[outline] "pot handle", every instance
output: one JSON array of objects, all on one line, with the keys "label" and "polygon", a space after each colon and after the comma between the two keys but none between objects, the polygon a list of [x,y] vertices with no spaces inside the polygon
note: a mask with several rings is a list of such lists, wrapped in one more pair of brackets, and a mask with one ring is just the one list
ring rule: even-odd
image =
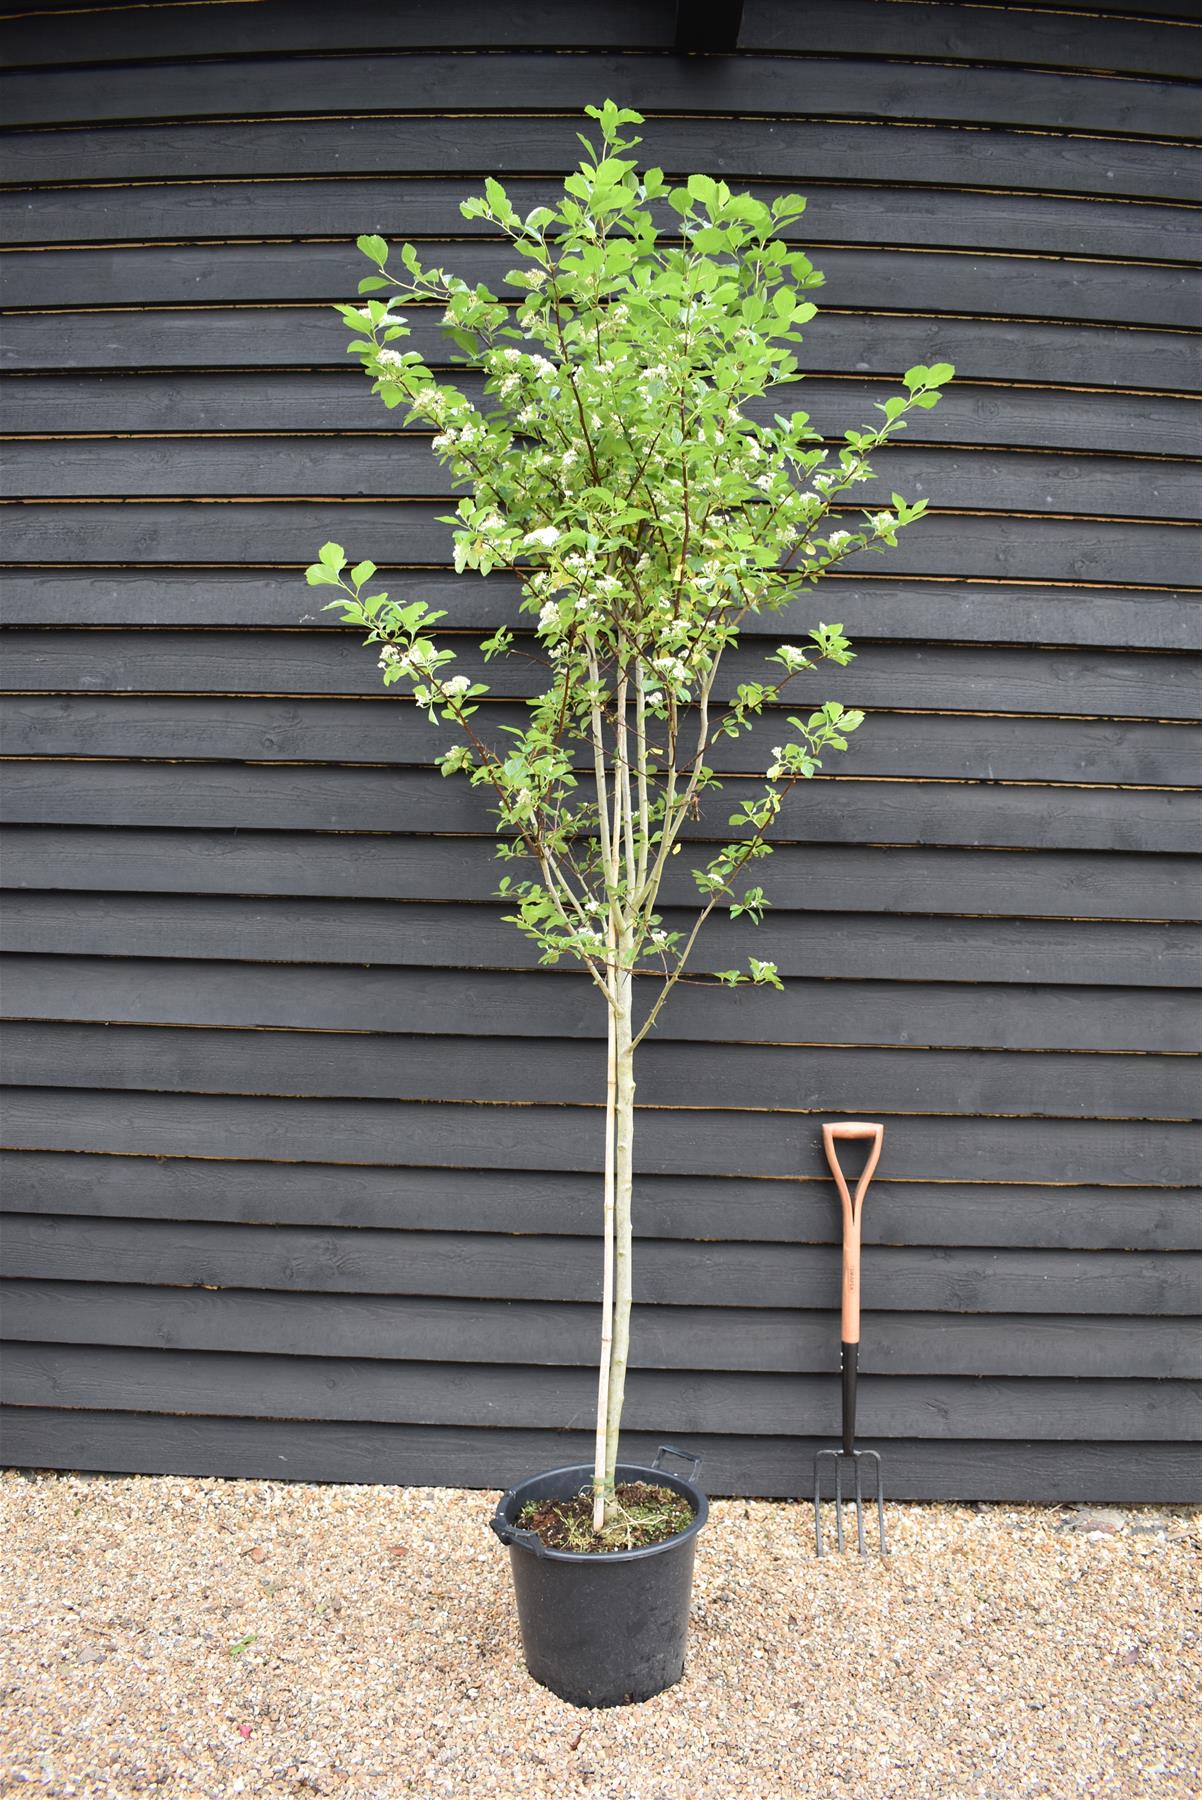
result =
[{"label": "pot handle", "polygon": [[505,1516],[502,1508],[498,1510],[489,1522],[491,1528],[503,1544],[522,1547],[541,1557],[547,1556],[547,1549],[539,1535],[535,1532],[514,1527]]},{"label": "pot handle", "polygon": [[688,1452],[672,1445],[660,1444],[652,1465],[654,1471],[663,1471],[663,1457],[672,1456],[691,1464],[688,1479],[695,1481],[703,1459],[701,1455]]}]

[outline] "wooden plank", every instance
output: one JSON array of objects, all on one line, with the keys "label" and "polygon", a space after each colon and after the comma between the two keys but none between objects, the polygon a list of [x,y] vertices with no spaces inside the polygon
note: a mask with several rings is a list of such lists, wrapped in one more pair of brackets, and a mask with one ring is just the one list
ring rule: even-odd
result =
[{"label": "wooden plank", "polygon": [[[417,1485],[453,1484],[501,1489],[574,1456],[586,1466],[590,1452],[588,1434],[551,1429],[534,1432],[306,1423],[14,1408],[4,1410],[6,1452],[16,1466],[190,1474]],[[892,1440],[887,1475],[891,1498],[922,1499],[1187,1503],[1196,1501],[1196,1455],[1192,1446],[1077,1444],[1068,1457],[1062,1445],[1033,1442],[990,1444]],[[708,1492],[804,1497],[812,1488],[812,1457],[821,1440],[791,1436],[785,1439],[695,1438],[690,1443],[703,1457]],[[658,1444],[657,1436],[631,1433],[623,1436],[623,1454],[649,1465]]]},{"label": "wooden plank", "polygon": [[[492,824],[488,793],[425,771],[310,768],[264,765],[126,763],[117,777],[113,763],[27,761],[9,764],[2,803],[5,822],[132,826],[138,824],[223,829],[260,826],[355,831],[484,834]],[[1188,853],[1199,845],[1197,797],[1171,790],[979,785],[972,782],[881,781],[820,776],[785,796],[778,819],[777,841],[1008,845],[1036,848]],[[724,841],[729,809],[754,784],[732,775],[688,835],[695,842]]]},{"label": "wooden plank", "polygon": [[[316,1031],[446,1033],[467,1037],[598,1037],[604,1026],[602,1003],[588,977],[569,969],[496,972],[428,968],[356,967],[29,955],[8,960],[3,1001],[5,1015],[14,1018]],[[783,993],[747,987],[732,993],[682,982],[655,1032],[678,1040],[857,1044],[1190,1054],[1197,1048],[1196,1009],[1192,993],[1039,985],[930,984],[913,981],[843,979],[787,977]],[[640,1010],[659,990],[654,977],[639,978],[635,1000]]]},{"label": "wooden plank", "polygon": [[[808,8],[803,24],[790,0],[750,0],[739,42],[742,50],[834,52],[838,47],[853,52],[868,42],[876,54],[907,57],[920,55],[975,65],[996,60],[1015,64],[1055,66],[1078,70],[1161,74],[1175,78],[1199,72],[1197,34],[1181,24],[1129,16],[1138,9],[1125,0],[1113,8],[1126,17],[1098,17],[1108,9],[1089,2],[1089,16],[1071,16],[1066,10],[996,7],[983,18],[967,17],[958,6],[878,5],[872,0],[849,0],[851,4]],[[1156,14],[1170,14],[1178,8],[1157,6]]]},{"label": "wooden plank", "polygon": [[[9,1341],[133,1346],[283,1355],[589,1367],[596,1357],[596,1309],[579,1304],[445,1299],[425,1296],[321,1295],[234,1290],[166,1290],[115,1283],[13,1281],[3,1284],[4,1334]],[[1188,1320],[1098,1317],[1083,1326],[1054,1316],[866,1313],[860,1365],[865,1374],[1191,1379],[1197,1367],[1194,1333]],[[631,1363],[637,1368],[805,1373],[834,1370],[839,1363],[830,1313],[673,1307],[638,1307],[632,1324]]]},{"label": "wooden plank", "polygon": [[[66,1112],[59,1089],[15,1089],[7,1106],[7,1144],[14,1149],[82,1151],[392,1166],[594,1170],[599,1160],[599,1108],[136,1094],[124,1095],[118,1109],[105,1094],[76,1089]],[[1008,1119],[899,1115],[891,1118],[888,1174],[902,1180],[995,1181],[1003,1170],[1008,1182],[1186,1186],[1197,1185],[1197,1133],[1190,1123]],[[727,1174],[790,1178],[820,1165],[817,1117],[642,1109],[638,1127],[638,1164],[644,1174]]]},{"label": "wooden plank", "polygon": [[[4,880],[11,886],[62,890],[316,896],[353,894],[368,899],[390,899],[400,894],[418,901],[482,902],[495,897],[498,875],[490,841],[262,831],[217,832],[15,825],[1,832]],[[997,916],[1196,922],[1200,903],[1191,865],[1180,857],[1143,855],[1136,868],[1125,855],[883,846],[784,846],[777,848],[772,863],[772,898],[781,912],[802,908],[928,914],[935,894],[944,911]],[[673,870],[662,893],[667,906],[691,905],[691,877]]]},{"label": "wooden plank", "polygon": [[[165,374],[44,373],[0,377],[5,429],[12,434],[113,433],[127,434],[208,433],[308,433],[370,433],[393,442],[408,435],[372,394],[358,367],[323,372],[176,371]],[[1198,438],[1199,406],[1195,398],[974,384],[959,377],[922,422],[922,442],[1095,452],[1121,445],[1125,455],[1179,457]],[[801,400],[820,428],[838,436],[850,420],[866,420],[896,386],[889,378],[852,372],[842,375],[807,375],[805,387],[784,390],[788,404]],[[776,392],[746,407],[748,415],[769,422],[781,396]],[[474,398],[478,384],[457,374],[462,390]],[[327,337],[326,352],[338,349]],[[834,330],[837,319],[822,321]],[[1150,209],[1125,207],[1127,213]]]},{"label": "wooden plank", "polygon": [[[847,671],[825,666],[811,677],[823,696],[870,709],[1023,713],[1105,719],[1194,720],[1198,714],[1194,661],[1179,655],[1062,652],[952,645],[879,644],[867,650],[862,643],[856,662]],[[9,632],[6,686],[16,692],[263,694],[266,681],[274,694],[297,696],[369,696],[394,709],[398,701],[384,692],[375,663],[356,632],[294,631],[285,633],[142,631],[59,632]],[[497,698],[526,698],[533,685],[522,664],[500,659],[485,665],[471,636],[458,638],[459,667],[474,678],[486,680]],[[725,658],[718,696],[732,690],[724,684],[763,678],[764,648],[750,639]],[[815,617],[813,596],[808,595],[807,618]],[[923,520],[927,534],[939,521]],[[457,784],[441,783],[444,794]]]},{"label": "wooden plank", "polygon": [[[43,189],[11,188],[0,193],[0,244],[27,246],[106,244],[320,238],[349,242],[348,220],[367,219],[387,239],[489,236],[493,229],[486,220],[462,219],[460,204],[480,190],[480,179],[412,179],[401,173],[377,177],[311,176],[285,181],[167,183]],[[876,185],[854,185],[807,169],[805,184],[808,205],[803,219],[782,229],[781,236],[811,246],[852,245],[994,250],[1080,257],[1187,261],[1196,217],[1186,206],[1148,202],[1138,207],[1103,201],[964,188],[890,185]],[[506,188],[521,215],[562,198],[561,181],[506,174]],[[749,180],[741,185],[766,202],[775,197],[778,185]]]},{"label": "wooden plank", "polygon": [[[1179,591],[841,577],[827,576],[826,593],[854,633],[881,641],[939,639],[970,643],[1176,650],[1202,650],[1202,610],[1194,594]],[[313,596],[301,598],[298,580],[247,570],[124,570],[61,568],[53,570],[0,569],[0,618],[8,627],[93,626],[222,627],[342,629]],[[401,577],[407,597],[419,594],[466,626],[491,629],[513,615],[517,594],[507,578],[465,581],[450,572],[407,572]],[[776,636],[809,626],[815,614],[810,594],[769,621]],[[744,636],[751,643],[758,635],[751,620]]]},{"label": "wooden plank", "polygon": [[[371,0],[353,0],[335,15],[319,0],[289,0],[288,7],[271,8],[263,18],[255,4],[231,4],[218,20],[197,20],[188,6],[166,3],[154,8],[153,36],[149,41],[120,8],[95,10],[72,20],[72,49],[76,59],[91,62],[127,62],[151,48],[157,56],[209,56],[376,48],[442,47],[446,45],[492,47],[665,48],[671,37],[664,30],[664,12],[635,0],[610,0],[586,13],[570,14],[552,0],[526,0],[503,12],[472,0],[452,0],[434,13],[409,8],[381,13]],[[18,66],[54,64],[62,61],[62,37],[55,6],[42,0],[38,9],[4,20],[0,33],[4,62]]]},{"label": "wooden plank", "polygon": [[[348,764],[428,767],[445,746],[445,735],[413,707],[366,705],[359,701],[93,695],[0,697],[0,745],[7,756],[223,760],[262,763]],[[847,762],[828,761],[832,774],[844,767],[860,775],[1192,787],[1202,769],[1202,734],[1194,725],[892,713],[881,711],[860,732]],[[762,773],[778,729],[788,733],[788,709],[768,708],[759,735],[724,741],[715,748],[715,766],[729,772]],[[477,713],[473,728],[491,745],[503,742],[503,727],[525,722],[522,707],[486,703]],[[776,616],[773,643],[787,630]]]},{"label": "wooden plank", "polygon": [[[597,1173],[347,1167],[31,1151],[0,1153],[0,1211],[110,1218],[347,1227],[538,1235],[553,1218],[557,1234],[597,1240],[601,1188]],[[1201,1250],[1202,1228],[1198,1189],[1124,1188],[901,1182],[884,1178],[873,1183],[871,1208],[864,1217],[864,1243],[1069,1250]],[[837,1202],[828,1176],[813,1166],[804,1178],[776,1180],[636,1174],[636,1215],[640,1237],[735,1242],[836,1244],[840,1231]]]},{"label": "wooden plank", "polygon": [[[438,503],[329,500],[310,501],[159,501],[46,503],[3,501],[6,558],[14,563],[111,562],[244,562],[304,565],[333,531],[347,544],[370,548],[378,564],[449,564],[452,528],[439,522]],[[1197,528],[1167,524],[932,512],[890,552],[890,569],[895,576],[1145,584],[1188,587],[1197,579]],[[849,559],[848,571],[875,572],[876,554],[867,550]]]},{"label": "wooden plank", "polygon": [[[1199,383],[1194,334],[1149,328],[1133,331],[1105,326],[846,311],[821,315],[799,359],[820,375],[866,374],[894,378],[915,363],[951,359],[964,381],[1158,392],[1172,396],[1197,393]],[[328,307],[272,307],[277,324],[267,330],[262,307],[121,309],[71,313],[69,327],[47,328],[42,314],[14,314],[6,317],[0,364],[4,372],[229,369],[279,371],[344,368],[346,329]],[[430,360],[446,358],[446,343],[435,323],[416,315],[410,346]],[[286,311],[286,332],[277,322]]]},{"label": "wooden plank", "polygon": [[[157,957],[228,961],[535,969],[539,950],[505,921],[503,905],[227,896],[82,893],[8,889],[0,916],[0,942],[9,952],[112,957]],[[907,981],[1037,982],[1158,988],[1202,985],[1197,929],[1127,923],[905,916],[891,914],[781,911],[773,907],[756,933],[757,949],[786,976],[808,975],[821,955],[833,969],[854,969],[858,978],[887,980],[902,972]],[[746,950],[746,935],[737,922],[716,914],[706,927],[704,961],[727,965]],[[682,909],[665,910],[665,929],[684,930],[693,917]]]},{"label": "wooden plank", "polygon": [[[490,1039],[488,1060],[465,1057],[462,1037],[410,1034],[357,1034],[333,1046],[326,1034],[297,1031],[222,1031],[36,1021],[8,1023],[0,1047],[2,1078],[14,1086],[361,1099],[591,1104],[604,1089],[604,1051],[600,1043],[514,1036]],[[681,1044],[658,1036],[639,1051],[639,1096],[642,1105],[804,1113],[836,1110],[854,1090],[861,1110],[871,1115],[932,1112],[1061,1118],[1190,1119],[1199,1113],[1199,1071],[1196,1058],[1184,1057],[979,1052],[967,1061],[963,1053],[914,1047],[873,1049],[732,1044],[720,1041],[725,1021],[713,1010],[712,1042]]]},{"label": "wooden plank", "polygon": [[[595,1302],[600,1296],[600,1256],[595,1240],[583,1238],[327,1229],[8,1215],[5,1226],[8,1276],[35,1280],[131,1282],[152,1287],[265,1289],[308,1294],[440,1295],[445,1297]],[[875,1246],[865,1263],[864,1305],[881,1312],[1011,1313],[1193,1317],[1201,1259],[1191,1254],[966,1249]],[[697,1243],[643,1239],[635,1263],[635,1300],[645,1305],[833,1309],[839,1304],[840,1252],[836,1245]],[[824,1196],[823,1217],[833,1212],[829,1196]]]},{"label": "wooden plank", "polygon": [[[699,65],[655,55],[572,55],[549,67],[546,57],[516,52],[500,57],[466,52],[455,57],[415,50],[396,57],[387,52],[316,59],[274,55],[265,69],[257,58],[156,64],[153,83],[138,66],[114,66],[101,84],[87,69],[12,70],[0,77],[2,112],[12,127],[89,123],[322,115],[568,112],[578,114],[600,94],[620,91],[626,103],[645,112],[686,112],[696,117],[796,117],[810,111],[798,98],[818,91],[822,117],[1043,128],[1186,141],[1196,138],[1197,120],[1188,90],[1175,82],[977,67],[968,86],[944,69],[911,62],[901,85],[887,62],[853,59],[740,55]],[[673,125],[652,119],[643,131],[646,159],[662,162],[668,157]]]},{"label": "wooden plank", "polygon": [[[1176,78],[1194,66],[1192,35],[1178,24],[1129,18],[1069,17],[1062,12],[1001,10],[966,26],[952,9],[851,0],[809,7],[803,33],[792,5],[750,0],[744,11],[738,47],[761,52],[858,53],[867,41],[880,54],[972,61],[992,61]],[[564,48],[663,49],[671,44],[671,9],[615,0],[575,13],[547,1],[501,10],[469,0],[455,0],[433,12],[382,13],[368,0],[350,0],[333,13],[318,0],[292,0],[286,12],[232,5],[214,19],[198,19],[188,7],[157,8],[153,47],[157,54],[170,57],[437,47]],[[72,23],[72,51],[77,60],[100,63],[123,61],[144,48],[119,10],[85,13]],[[44,11],[5,19],[0,35],[4,61],[13,66],[52,66],[61,61],[62,43],[55,19]],[[1172,4],[1156,8],[1163,15],[1178,10]]]},{"label": "wooden plank", "polygon": [[[354,499],[394,496],[400,498],[459,497],[449,474],[433,457],[427,439],[403,434],[396,438],[270,437],[12,441],[0,444],[0,482],[8,498],[304,497],[317,494]],[[1110,517],[1126,514],[1144,520],[1195,520],[1202,515],[1202,489],[1196,464],[1184,461],[956,450],[912,444],[894,446],[876,464],[876,479],[862,487],[860,507],[888,506],[892,489],[935,497],[943,508],[977,507],[986,495],[993,510]]]},{"label": "wooden plank", "polygon": [[[579,159],[576,116],[462,116],[390,117],[385,130],[375,118],[245,119],[236,122],[144,124],[78,131],[8,131],[5,166],[10,184],[273,178],[343,174],[360,177],[398,172],[433,176],[499,174],[505,178],[571,169]],[[953,185],[1005,190],[1164,200],[1174,204],[1194,190],[1202,157],[1185,145],[1134,139],[1057,136],[1053,159],[1047,133],[992,128],[968,163],[964,132],[929,120],[916,125],[873,120],[861,102],[854,120],[790,116],[754,118],[691,117],[655,120],[643,152],[675,178],[700,168],[735,185],[755,181],[793,187],[801,168],[837,173],[842,181]],[[962,92],[962,78],[942,74],[948,97]],[[616,86],[626,92],[625,65]]]},{"label": "wooden plank", "polygon": [[[1006,317],[1188,329],[1198,324],[1200,289],[1198,271],[1182,266],[980,252],[828,245],[815,254],[826,281],[817,298],[828,308],[993,316],[1004,293]],[[101,308],[130,304],[168,305],[311,304],[354,297],[362,258],[345,242],[231,243],[54,249],[0,253],[0,295],[6,308]],[[423,246],[423,260],[516,301],[521,291],[505,281],[518,258],[509,243],[456,238]],[[1202,239],[1196,231],[1173,245],[1182,259],[1200,254]]]},{"label": "wooden plank", "polygon": [[[532,1428],[550,1416],[585,1423],[596,1378],[592,1370],[500,1368],[487,1365],[390,1364],[372,1360],[258,1356],[116,1347],[12,1343],[6,1349],[2,1388],[5,1404],[230,1416],[349,1420],[368,1416],[380,1422]],[[865,1437],[928,1435],[946,1439],[1105,1438],[1111,1441],[1197,1440],[1200,1398],[1196,1384],[1184,1382],[974,1378],[869,1375],[860,1381],[859,1417]],[[624,1417],[632,1430],[783,1434],[800,1415],[819,1436],[838,1433],[838,1385],[826,1376],[666,1371],[634,1369],[628,1377]]]}]

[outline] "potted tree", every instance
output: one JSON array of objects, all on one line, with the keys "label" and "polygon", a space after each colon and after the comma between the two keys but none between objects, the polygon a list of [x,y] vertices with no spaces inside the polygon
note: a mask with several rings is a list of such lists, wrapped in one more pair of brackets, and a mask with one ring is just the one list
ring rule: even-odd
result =
[{"label": "potted tree", "polygon": [[[772,412],[769,397],[800,378],[794,353],[822,276],[780,233],[798,220],[806,202],[792,193],[767,203],[698,173],[679,186],[629,157],[640,115],[610,101],[586,111],[600,129],[556,203],[520,216],[498,181],[460,209],[512,243],[518,264],[505,278],[517,301],[422,263],[412,244],[400,247],[403,276],[389,274],[389,245],[374,234],[357,240],[374,269],[359,285],[364,301],[338,309],[356,334],[350,344],[385,404],[433,431],[432,451],[466,491],[452,517],[455,571],[509,572],[518,582],[517,629],[502,625],[479,649],[483,663],[518,655],[525,721],[495,725],[479,709],[491,692],[479,666],[452,673],[457,653],[433,635],[443,613],[378,590],[376,566],[327,543],[306,578],[342,590],[332,606],[367,635],[386,685],[403,684],[432,723],[455,731],[437,766],[485,791],[495,816],[508,917],[537,947],[543,964],[571,958],[590,976],[607,1023],[607,1074],[601,1205],[603,1291],[594,1464],[540,1474],[505,1495],[493,1524],[511,1551],[529,1671],[568,1700],[597,1706],[648,1697],[680,1677],[694,1543],[707,1503],[689,1475],[618,1462],[631,1318],[636,1054],[690,960],[704,923],[717,908],[757,924],[769,902],[755,877],[790,791],[845,746],[863,715],[832,700],[785,713],[789,691],[823,660],[846,665],[853,655],[841,625],[820,623],[775,649],[761,678],[728,676],[745,620],[788,611],[827,570],[890,544],[926,507],[899,497],[867,514],[847,510],[875,452],[918,410],[934,407],[952,366],[913,367],[874,425],[848,431],[832,451],[802,411]],[[475,397],[437,376],[405,340],[404,302],[438,307],[456,359],[477,376]],[[724,751],[767,713],[775,742],[759,779],[724,783]],[[668,929],[658,907],[665,874],[688,852],[699,903],[689,930]],[[782,985],[774,963],[750,955],[746,967],[713,971],[715,986]],[[712,808],[730,818],[714,833]]]}]

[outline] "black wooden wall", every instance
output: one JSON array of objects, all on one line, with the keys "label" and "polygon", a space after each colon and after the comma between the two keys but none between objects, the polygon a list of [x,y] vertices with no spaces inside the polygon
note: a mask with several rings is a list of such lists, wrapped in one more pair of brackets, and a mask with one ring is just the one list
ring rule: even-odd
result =
[{"label": "black wooden wall", "polygon": [[1195,1488],[1198,1163],[1191,797],[1197,766],[1197,341],[1198,6],[749,1],[735,56],[673,56],[671,4],[261,2],[31,9],[2,23],[5,514],[7,1030],[7,1460],[53,1466],[491,1485],[587,1452],[598,1288],[599,1011],[580,977],[537,970],[495,903],[489,819],[467,790],[430,772],[434,734],[378,685],[371,657],[320,613],[298,572],[326,536],[402,570],[389,585],[445,601],[467,649],[509,602],[500,583],[450,578],[432,459],[372,401],[327,304],[355,292],[358,231],[421,238],[446,265],[499,277],[507,259],[457,204],[496,171],[531,205],[574,161],[579,109],[608,95],[647,111],[647,160],[811,196],[803,234],[827,274],[824,313],[807,332],[808,408],[840,432],[914,360],[953,359],[961,379],[886,472],[936,509],[889,560],[831,584],[812,610],[848,622],[861,658],[819,686],[874,710],[839,781],[814,782],[767,874],[777,906],[760,932],[714,930],[710,967],[753,949],[780,962],[786,994],[682,992],[643,1058],[632,1451],[667,1435],[703,1448],[714,1490],[796,1494],[836,1423],[836,1206],[817,1151],[817,1121],[846,1112],[887,1122],[883,1177],[868,1200],[863,1420],[895,1495],[1178,1498]]}]

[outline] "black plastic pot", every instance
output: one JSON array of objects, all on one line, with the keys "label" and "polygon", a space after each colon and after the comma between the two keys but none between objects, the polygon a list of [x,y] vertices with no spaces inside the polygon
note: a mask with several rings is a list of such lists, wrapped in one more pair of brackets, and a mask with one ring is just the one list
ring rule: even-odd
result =
[{"label": "black plastic pot", "polygon": [[[535,1533],[516,1527],[517,1517],[530,1501],[570,1498],[591,1483],[593,1471],[587,1464],[545,1472],[511,1489],[502,1499],[490,1525],[509,1548],[526,1666],[534,1679],[574,1706],[601,1708],[647,1700],[680,1680],[683,1670],[696,1536],[708,1517],[708,1499],[695,1483],[700,1457],[662,1445],[652,1467],[619,1463],[616,1480],[654,1482],[685,1496],[696,1513],[687,1529],[655,1545],[624,1552],[588,1554],[549,1549]],[[660,1462],[669,1454],[691,1463],[690,1479],[665,1471]]]}]

